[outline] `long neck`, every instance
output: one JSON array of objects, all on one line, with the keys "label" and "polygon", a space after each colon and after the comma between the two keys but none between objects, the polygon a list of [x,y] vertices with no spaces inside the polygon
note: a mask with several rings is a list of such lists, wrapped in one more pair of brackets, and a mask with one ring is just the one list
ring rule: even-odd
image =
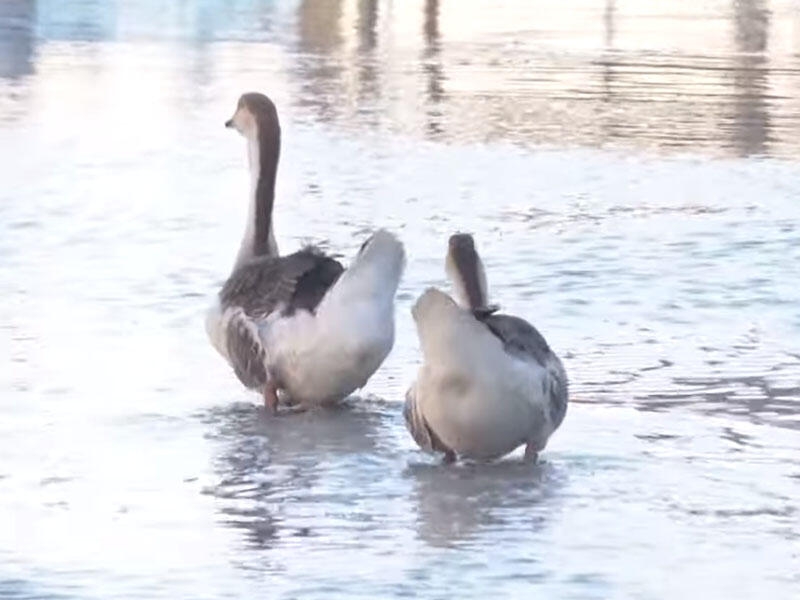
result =
[{"label": "long neck", "polygon": [[234,268],[257,256],[278,256],[278,250],[274,234],[272,217],[275,193],[275,184],[280,152],[280,130],[268,134],[260,132],[256,137],[248,140],[248,154],[251,177],[251,195],[245,231]]},{"label": "long neck", "polygon": [[486,279],[484,268],[480,258],[474,249],[458,247],[450,250],[447,257],[446,270],[454,286],[454,294],[458,303],[464,308],[473,310],[487,307],[488,301]]}]

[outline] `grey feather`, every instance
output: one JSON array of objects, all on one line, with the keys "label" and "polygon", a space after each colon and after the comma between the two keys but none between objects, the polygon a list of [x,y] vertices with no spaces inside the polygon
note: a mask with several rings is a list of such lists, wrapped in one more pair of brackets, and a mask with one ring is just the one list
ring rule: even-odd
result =
[{"label": "grey feather", "polygon": [[245,315],[243,311],[239,310],[233,314],[228,323],[226,339],[228,355],[235,373],[242,384],[249,388],[259,388],[267,383],[268,376],[265,364],[265,352],[255,326]]},{"label": "grey feather", "polygon": [[326,291],[333,285],[344,270],[341,264],[312,248],[306,248],[290,255],[279,257],[258,257],[242,265],[227,280],[220,293],[220,299],[223,306],[241,306],[248,318],[263,318],[282,306],[288,314],[301,308],[313,311],[322,299]]},{"label": "grey feather", "polygon": [[442,452],[446,454],[453,454],[453,450],[445,445],[431,428],[422,414],[416,401],[415,387],[413,386],[406,392],[406,399],[403,409],[403,414],[407,428],[413,438],[420,448],[429,452]]},{"label": "grey feather", "polygon": [[532,325],[523,319],[511,315],[479,313],[473,312],[478,320],[482,321],[503,344],[506,352],[525,358],[531,358],[546,370],[547,376],[543,383],[543,394],[548,398],[549,416],[554,429],[559,427],[565,417],[568,401],[568,382],[566,372],[559,358],[553,353],[542,334]]},{"label": "grey feather", "polygon": [[553,355],[551,350],[545,339],[537,329],[525,320],[515,316],[500,314],[490,314],[483,316],[475,316],[488,327],[493,334],[501,340],[507,352],[532,358],[544,367],[549,357]]},{"label": "grey feather", "polygon": [[262,319],[277,310],[281,310],[283,314],[290,314],[299,309],[314,311],[328,290],[337,280],[343,271],[342,265],[313,248],[307,248],[285,257],[264,256],[255,258],[243,264],[228,278],[219,295],[223,308],[235,310],[227,325],[226,340],[228,357],[239,380],[248,388],[261,388],[266,384],[270,376],[265,365],[266,356],[255,321]]},{"label": "grey feather", "polygon": [[558,428],[563,421],[567,412],[568,398],[568,381],[565,369],[558,357],[552,354],[547,366],[548,376],[548,391],[550,418],[554,429]]}]

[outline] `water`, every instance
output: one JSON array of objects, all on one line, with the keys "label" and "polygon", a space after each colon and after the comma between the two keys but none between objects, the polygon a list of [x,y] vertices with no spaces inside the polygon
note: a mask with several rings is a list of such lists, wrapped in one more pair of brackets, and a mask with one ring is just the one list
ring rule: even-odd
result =
[{"label": "water", "polygon": [[[339,2],[0,1],[0,440],[0,598],[486,597],[611,598],[790,598],[800,593],[800,330],[799,149],[800,19],[796,2],[758,0],[652,3],[626,1],[554,3],[457,1]],[[398,300],[398,337],[394,352],[361,395],[337,410],[270,420],[209,347],[201,324],[205,306],[232,264],[244,220],[247,189],[243,141],[222,127],[242,90],[268,92],[278,104],[285,129],[276,227],[283,251],[313,239],[349,257],[372,226],[384,225],[401,233],[410,258]],[[564,360],[572,379],[572,402],[565,422],[535,467],[520,464],[518,454],[496,465],[445,467],[416,450],[402,423],[400,400],[420,361],[408,308],[425,285],[444,285],[443,257],[447,235],[457,229],[473,231],[485,258],[494,299],[537,324]]]}]

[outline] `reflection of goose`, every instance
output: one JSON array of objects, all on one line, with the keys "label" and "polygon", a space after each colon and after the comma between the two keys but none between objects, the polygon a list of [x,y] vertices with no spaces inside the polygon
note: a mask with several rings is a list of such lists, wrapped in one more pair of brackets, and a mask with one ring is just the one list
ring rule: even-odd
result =
[{"label": "reflection of goose", "polygon": [[471,464],[456,468],[444,468],[440,465],[420,464],[409,466],[405,473],[414,481],[418,532],[421,538],[433,546],[446,546],[468,539],[489,528],[494,532],[507,521],[515,521],[515,529],[535,530],[553,511],[553,491],[559,484],[558,479],[552,476],[551,466],[544,464],[534,465],[512,462],[506,462],[494,465]]},{"label": "reflection of goose", "polygon": [[305,535],[306,516],[330,507],[320,500],[321,490],[350,489],[355,501],[363,488],[359,482],[380,480],[387,470],[389,462],[399,461],[399,450],[385,445],[397,426],[397,413],[392,403],[349,401],[329,409],[310,411],[290,420],[270,418],[251,404],[236,403],[215,408],[200,417],[211,427],[209,437],[219,450],[214,462],[216,484],[208,487],[205,492],[214,497],[221,522],[230,528],[244,532],[248,547],[261,548],[272,546],[277,538],[284,535]]},{"label": "reflection of goose", "polygon": [[287,466],[300,464],[309,461],[308,467],[313,470],[322,459],[335,457],[339,460],[346,456],[374,455],[379,447],[383,447],[390,430],[397,426],[394,404],[359,400],[354,397],[345,402],[323,410],[307,412],[291,420],[271,419],[250,404],[239,403],[214,409],[205,419],[215,428],[214,436],[231,443],[232,456],[249,455],[254,461],[258,455],[258,464],[242,463],[232,460],[229,467],[264,474],[269,465],[282,464]]},{"label": "reflection of goose", "polygon": [[478,459],[490,459],[505,455],[524,443],[526,458],[534,460],[565,416],[567,405],[567,378],[561,362],[538,331],[526,321],[517,317],[495,313],[488,305],[485,273],[471,235],[457,234],[450,237],[446,268],[453,282],[458,303],[441,291],[430,287],[417,301],[412,310],[423,352],[423,363],[416,382],[408,391],[404,411],[409,432],[424,450],[444,452],[446,460],[453,461],[457,455]]},{"label": "reflection of goose", "polygon": [[277,391],[282,391],[297,405],[306,406],[335,402],[363,386],[387,356],[394,343],[394,298],[404,266],[404,251],[401,243],[387,231],[379,230],[366,241],[347,270],[334,259],[313,248],[307,248],[286,256],[279,256],[272,226],[275,181],[280,151],[280,128],[277,112],[271,100],[262,94],[248,93],[240,98],[236,112],[225,126],[235,128],[247,139],[253,191],[247,227],[234,268],[207,317],[206,328],[213,345],[231,365],[242,384],[261,392],[268,407],[274,411],[278,403]]}]

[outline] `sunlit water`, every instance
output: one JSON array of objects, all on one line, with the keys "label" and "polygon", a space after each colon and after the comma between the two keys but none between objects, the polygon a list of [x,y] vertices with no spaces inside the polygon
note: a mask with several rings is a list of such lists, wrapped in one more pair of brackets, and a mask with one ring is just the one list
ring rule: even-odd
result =
[{"label": "sunlit water", "polygon": [[[330,597],[789,598],[800,594],[800,163],[800,23],[797,3],[782,1],[589,2],[338,2],[7,0],[0,2],[0,451],[0,598],[326,598]],[[222,127],[242,90],[269,92],[279,106],[285,130],[276,221],[283,251],[314,239],[347,258],[379,224],[401,233],[410,256],[399,299],[396,349],[362,395],[337,410],[270,419],[206,343],[202,311],[231,266],[244,219],[248,183],[242,140]],[[474,231],[486,261],[494,300],[535,322],[564,359],[573,383],[569,415],[536,466],[521,465],[518,454],[496,465],[446,467],[419,452],[404,429],[399,404],[420,360],[408,308],[427,285],[444,285],[443,256],[449,232]]]}]

